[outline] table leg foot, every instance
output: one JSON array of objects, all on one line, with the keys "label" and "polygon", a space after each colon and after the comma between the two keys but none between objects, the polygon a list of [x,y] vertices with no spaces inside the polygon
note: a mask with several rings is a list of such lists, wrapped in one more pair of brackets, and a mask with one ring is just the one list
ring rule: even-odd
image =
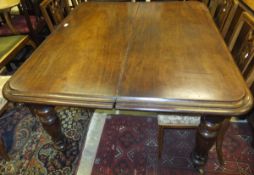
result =
[{"label": "table leg foot", "polygon": [[53,106],[32,105],[31,105],[30,107],[29,107],[32,112],[33,113],[38,117],[42,125],[45,130],[51,137],[54,142],[54,146],[57,150],[64,151],[66,146],[66,139],[64,135],[61,130],[61,126],[60,121],[56,114],[55,110]]},{"label": "table leg foot", "polygon": [[195,168],[199,173],[204,174],[204,172],[203,168],[205,165],[207,161],[208,157],[208,153],[211,148],[215,142],[219,131],[220,127],[221,124],[224,119],[224,117],[214,117],[202,116],[201,118],[201,122],[197,130],[196,137],[196,144],[194,150],[191,155],[191,159],[193,164]]}]

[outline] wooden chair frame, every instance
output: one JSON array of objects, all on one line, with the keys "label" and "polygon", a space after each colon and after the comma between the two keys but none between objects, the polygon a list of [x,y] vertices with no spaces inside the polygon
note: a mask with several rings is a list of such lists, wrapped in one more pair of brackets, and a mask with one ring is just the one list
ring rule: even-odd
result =
[{"label": "wooden chair frame", "polygon": [[[221,14],[222,13],[226,13],[224,18],[223,18],[221,23],[218,27],[221,32],[223,37],[225,37],[229,29],[231,23],[235,14],[239,4],[238,0],[227,0],[222,2],[222,0],[213,0],[209,2],[209,7],[211,14],[215,20],[218,18],[217,13],[221,12],[217,10],[222,10]],[[222,7],[222,9],[219,9],[219,6],[224,2],[225,7]],[[228,9],[225,9],[226,8]]]},{"label": "wooden chair frame", "polygon": [[[233,34],[229,41],[229,48],[231,52],[233,51],[234,47],[239,36],[241,31],[242,31],[244,24],[246,24],[254,30],[254,17],[250,15],[246,12],[243,12],[240,17],[233,32]],[[231,116],[223,121],[217,140],[223,140],[223,138],[227,129],[228,129],[230,122],[230,120]],[[247,84],[247,85],[250,89],[253,85],[254,81],[254,65],[253,67],[245,80]],[[250,64],[253,60],[254,56],[254,51],[251,56],[249,57],[253,59],[248,60],[247,64],[244,67],[242,71],[242,74],[244,74]],[[254,120],[253,113],[248,119],[250,123],[254,124]],[[218,142],[215,144],[218,144],[216,148],[222,147],[222,142]],[[252,142],[253,146],[254,146],[254,141]],[[222,152],[219,152],[219,154],[222,154]],[[218,150],[217,151],[218,153]]]},{"label": "wooden chair frame", "polygon": [[[244,24],[246,24],[252,28],[254,32],[254,17],[247,13],[248,12],[243,12],[240,17],[235,29],[231,38],[229,42],[229,48],[231,52],[233,51],[234,47],[239,36],[241,31],[242,31]],[[246,81],[249,88],[250,87],[251,87],[254,81],[254,70],[252,69],[247,77]],[[244,67],[242,71],[242,74],[244,74],[248,68],[250,64],[253,60],[254,59],[250,59]],[[251,58],[254,58],[254,53],[251,54],[253,55],[250,55]]]},{"label": "wooden chair frame", "polygon": [[252,28],[254,28],[254,17],[253,17],[249,14],[247,12],[243,12],[240,17],[237,24],[229,43],[229,47],[230,51],[232,51],[234,46],[236,43],[238,37],[242,29],[244,24],[246,23],[247,24]]},{"label": "wooden chair frame", "polygon": [[[188,129],[193,129],[198,127],[200,123],[201,122],[199,122],[195,124],[188,124],[188,121],[186,124],[184,121],[180,124],[182,125],[171,125],[173,124],[167,125],[161,125],[159,122],[159,117],[161,116],[158,116],[159,133],[158,134],[158,157],[160,160],[163,148],[164,130],[165,129],[177,129],[181,128]],[[230,122],[230,117],[227,117],[221,124],[221,128],[217,136],[216,143],[216,151],[218,160],[220,164],[220,165],[224,165],[224,161],[223,156],[222,147],[224,136],[226,131],[229,126]],[[201,120],[201,116],[185,115],[179,115],[179,117],[196,118],[195,120]]]},{"label": "wooden chair frame", "polygon": [[226,19],[222,28],[221,29],[222,36],[225,37],[233,20],[234,17],[239,6],[239,4],[238,0],[232,0],[232,2],[230,10],[228,15]]},{"label": "wooden chair frame", "polygon": [[[64,18],[63,14],[56,14],[58,15],[57,17],[53,15],[52,16],[52,18],[51,18],[47,10],[47,6],[48,7],[50,3],[52,3],[57,0],[44,0],[40,5],[41,11],[43,16],[44,16],[46,23],[47,23],[50,30],[52,33],[55,29],[54,25],[52,21],[52,20],[53,17],[53,19],[56,24],[60,23],[60,21]],[[66,8],[67,13],[70,13],[70,7],[68,1],[69,0],[62,0],[62,2]],[[61,2],[61,0],[58,1]]]},{"label": "wooden chair frame", "polygon": [[[198,125],[196,126],[192,125],[182,124],[181,126],[179,125],[161,125],[159,122],[160,115],[158,115],[158,126],[159,124],[158,128],[159,126],[158,141],[158,157],[160,160],[163,148],[164,140],[164,129],[178,129],[182,128],[187,129],[193,129],[198,127]],[[191,116],[194,117],[198,118],[198,116]],[[200,121],[200,116],[199,119]]]},{"label": "wooden chair frame", "polygon": [[74,7],[75,8],[76,7],[81,3],[86,2],[83,0],[71,0],[72,4]]}]

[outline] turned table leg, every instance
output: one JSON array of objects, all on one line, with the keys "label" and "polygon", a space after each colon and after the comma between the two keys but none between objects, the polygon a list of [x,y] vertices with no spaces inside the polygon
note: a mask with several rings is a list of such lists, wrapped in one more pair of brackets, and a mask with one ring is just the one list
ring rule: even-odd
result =
[{"label": "turned table leg", "polygon": [[61,126],[60,121],[56,114],[55,110],[53,106],[34,105],[29,105],[29,107],[32,113],[38,117],[42,125],[45,130],[51,137],[54,142],[54,144],[55,148],[59,150],[63,150],[65,149],[66,139],[64,135],[61,130]]},{"label": "turned table leg", "polygon": [[206,116],[202,116],[201,118],[201,122],[197,130],[196,137],[196,144],[194,150],[191,155],[191,159],[195,167],[202,175],[204,172],[203,168],[207,161],[208,157],[208,153],[211,148],[215,142],[219,131],[220,127],[221,124],[224,119],[224,117]]}]

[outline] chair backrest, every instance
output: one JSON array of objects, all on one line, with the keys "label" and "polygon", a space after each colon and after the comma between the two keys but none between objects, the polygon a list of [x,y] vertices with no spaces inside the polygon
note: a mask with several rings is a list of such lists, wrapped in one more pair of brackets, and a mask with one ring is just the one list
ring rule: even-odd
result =
[{"label": "chair backrest", "polygon": [[217,25],[223,36],[223,38],[226,34],[233,19],[233,18],[238,6],[238,1],[236,0],[211,0],[209,4],[209,7],[211,14],[213,17]]},{"label": "chair backrest", "polygon": [[84,0],[71,0],[71,2],[74,8],[78,6],[80,4],[86,1]]},{"label": "chair backrest", "polygon": [[44,17],[46,21],[51,32],[54,31],[55,27],[68,15],[70,11],[70,7],[68,1],[69,0],[44,0],[40,5],[42,14]]},{"label": "chair backrest", "polygon": [[21,9],[25,4],[25,7],[29,15],[35,15],[37,17],[41,16],[41,14],[39,6],[40,4],[43,0],[23,0],[21,1],[22,3]]},{"label": "chair backrest", "polygon": [[[87,0],[87,2],[135,2],[135,0]],[[151,1],[152,0],[150,0],[150,1]]]},{"label": "chair backrest", "polygon": [[253,17],[246,12],[244,12],[240,17],[232,36],[229,42],[229,48],[231,51],[236,63],[240,70],[247,83],[247,84],[250,88],[253,86],[254,78],[254,17]]}]

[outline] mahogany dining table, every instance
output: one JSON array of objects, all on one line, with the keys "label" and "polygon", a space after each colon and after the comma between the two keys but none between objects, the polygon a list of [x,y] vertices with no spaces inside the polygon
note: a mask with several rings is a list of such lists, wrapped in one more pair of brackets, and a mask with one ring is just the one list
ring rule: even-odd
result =
[{"label": "mahogany dining table", "polygon": [[192,161],[195,167],[199,168],[204,166],[208,158],[208,152],[214,143],[222,121],[228,117],[246,114],[252,106],[252,96],[243,79],[206,6],[199,2],[188,1],[186,2],[120,3],[83,3],[73,10],[70,14],[58,27],[38,48],[25,63],[21,66],[4,87],[3,94],[9,101],[26,103],[34,114],[38,116],[44,128],[52,138],[57,149],[65,150],[66,140],[61,131],[61,124],[54,110],[54,106],[73,106],[97,109],[138,110],[165,113],[178,113],[197,114],[201,115],[201,122],[197,130],[195,147],[191,156]]}]

